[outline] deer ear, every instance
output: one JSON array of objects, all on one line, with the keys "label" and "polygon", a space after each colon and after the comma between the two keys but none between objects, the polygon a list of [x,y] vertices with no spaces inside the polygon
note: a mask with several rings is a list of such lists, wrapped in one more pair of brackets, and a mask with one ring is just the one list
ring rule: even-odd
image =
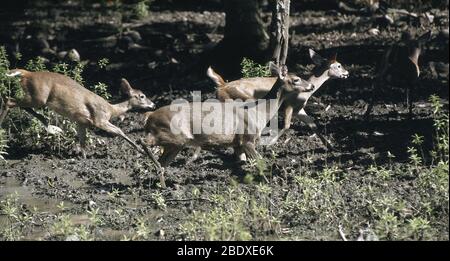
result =
[{"label": "deer ear", "polygon": [[310,57],[312,60],[314,64],[319,65],[323,63],[326,60],[322,57],[312,49],[309,49],[309,53]]},{"label": "deer ear", "polygon": [[336,62],[337,60],[337,53],[335,53],[330,59],[331,62]]},{"label": "deer ear", "polygon": [[124,78],[122,78],[121,81],[121,88],[122,92],[128,96],[131,96],[131,93],[133,89],[132,88],[128,81]]},{"label": "deer ear", "polygon": [[288,73],[288,69],[286,65],[282,65],[280,69],[279,75],[280,79],[285,79],[283,78],[287,77]]},{"label": "deer ear", "polygon": [[273,62],[271,62],[273,61],[269,62],[269,69],[272,75],[274,76],[278,76],[280,71],[279,67]]}]

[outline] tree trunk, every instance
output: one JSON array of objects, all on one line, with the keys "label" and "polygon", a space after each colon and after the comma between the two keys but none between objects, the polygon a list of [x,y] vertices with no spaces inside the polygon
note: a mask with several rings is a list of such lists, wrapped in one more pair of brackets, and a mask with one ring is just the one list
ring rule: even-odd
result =
[{"label": "tree trunk", "polygon": [[224,37],[225,41],[232,41],[240,44],[241,48],[244,49],[243,53],[249,56],[258,56],[265,51],[268,45],[269,37],[262,21],[259,0],[226,0],[224,1],[226,16],[226,24]]},{"label": "tree trunk", "polygon": [[272,16],[271,31],[270,49],[273,50],[272,59],[278,65],[287,63],[286,62],[288,52],[289,42],[289,26],[290,0],[274,0],[274,4]]},{"label": "tree trunk", "polygon": [[227,79],[240,77],[240,64],[244,56],[259,62],[265,62],[270,39],[262,20],[260,5],[260,0],[223,0],[226,14],[226,22],[224,38],[217,46],[209,59],[211,64]]}]

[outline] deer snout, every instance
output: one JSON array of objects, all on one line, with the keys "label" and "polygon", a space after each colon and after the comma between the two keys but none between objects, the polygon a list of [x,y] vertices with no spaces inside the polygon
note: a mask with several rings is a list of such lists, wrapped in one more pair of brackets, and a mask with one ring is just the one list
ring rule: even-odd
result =
[{"label": "deer snout", "polygon": [[155,104],[151,101],[149,99],[149,107],[148,105],[149,109],[153,110],[156,109],[156,104]]},{"label": "deer snout", "polygon": [[350,72],[346,71],[342,73],[341,76],[342,79],[347,79],[349,77],[349,73]]},{"label": "deer snout", "polygon": [[307,92],[309,91],[313,91],[315,88],[315,86],[311,83],[308,82],[303,88],[303,91]]}]

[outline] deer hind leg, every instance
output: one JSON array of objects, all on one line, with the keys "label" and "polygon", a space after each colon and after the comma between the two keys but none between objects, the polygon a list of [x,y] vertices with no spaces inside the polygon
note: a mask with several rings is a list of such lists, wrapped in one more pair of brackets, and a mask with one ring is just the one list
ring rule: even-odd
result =
[{"label": "deer hind leg", "polygon": [[201,150],[201,147],[196,147],[194,152],[191,157],[186,163],[186,164],[190,164],[197,160],[199,158]]},{"label": "deer hind leg", "polygon": [[260,154],[257,152],[254,144],[250,142],[248,142],[242,146],[242,148],[246,155],[251,159],[255,160],[260,159],[262,158]]},{"label": "deer hind leg", "polygon": [[299,119],[307,125],[320,139],[323,144],[330,150],[335,150],[335,149],[331,144],[323,135],[319,133],[318,128],[316,124],[313,119],[305,113],[303,109],[298,115]]},{"label": "deer hind leg", "polygon": [[415,80],[414,82],[408,83],[406,89],[406,102],[408,109],[409,117],[413,116],[412,115],[413,109],[413,104],[415,97],[414,96],[415,91],[419,88],[417,88],[417,83]]},{"label": "deer hind leg", "polygon": [[162,188],[166,188],[166,186],[164,174],[164,169],[154,155],[148,148],[145,143],[147,142],[151,142],[150,144],[154,145],[155,144],[155,140],[153,136],[149,135],[148,135],[146,140],[142,139],[138,140],[138,141],[142,147],[145,153],[149,156],[153,163],[157,172],[159,173],[160,183]]},{"label": "deer hind leg", "polygon": [[178,146],[164,146],[164,151],[159,160],[160,163],[162,167],[167,167],[170,163],[170,162],[174,160],[178,153],[181,151],[182,147]]},{"label": "deer hind leg", "polygon": [[234,153],[238,161],[243,162],[247,161],[247,157],[242,147],[240,146],[238,146],[234,148]]},{"label": "deer hind leg", "polygon": [[17,105],[16,101],[14,99],[8,98],[3,98],[3,97],[1,98],[2,102],[2,106],[0,116],[0,126],[1,126],[8,113],[10,109],[16,107]]},{"label": "deer hind leg", "polygon": [[56,134],[62,133],[63,131],[62,129],[56,126],[52,125],[50,125],[47,119],[41,114],[37,112],[31,108],[26,108],[22,108],[31,115],[38,119],[45,127],[45,129],[48,133],[53,135]]},{"label": "deer hind leg", "polygon": [[144,154],[140,148],[128,137],[125,135],[121,129],[111,123],[107,121],[105,121],[94,125],[96,126],[96,127],[105,131],[112,135],[117,136],[119,136],[125,140],[131,145],[139,152]]}]

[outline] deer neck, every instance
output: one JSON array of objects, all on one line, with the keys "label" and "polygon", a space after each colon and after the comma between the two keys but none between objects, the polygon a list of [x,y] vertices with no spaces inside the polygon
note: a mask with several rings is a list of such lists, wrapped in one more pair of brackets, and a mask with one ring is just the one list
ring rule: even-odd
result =
[{"label": "deer neck", "polygon": [[421,53],[421,49],[419,48],[414,48],[411,53],[410,52],[409,58],[414,64],[418,65],[418,60]]},{"label": "deer neck", "polygon": [[262,130],[273,117],[278,113],[280,109],[282,104],[286,98],[286,92],[285,94],[281,88],[280,89],[282,83],[279,82],[278,78],[274,85],[268,93],[261,99],[265,100],[265,106],[258,106],[258,109],[261,109],[265,111],[259,113],[261,113],[261,114],[265,113],[265,120],[259,122],[259,128]]},{"label": "deer neck", "polygon": [[314,90],[309,92],[303,92],[299,95],[303,96],[301,97],[306,100],[314,94],[323,84],[324,83],[331,78],[329,75],[329,70],[327,69],[319,76],[312,75],[308,80],[308,81],[315,86]]},{"label": "deer neck", "polygon": [[131,105],[129,101],[125,101],[120,103],[111,105],[112,109],[111,117],[117,117],[123,114],[124,114],[132,109]]}]

